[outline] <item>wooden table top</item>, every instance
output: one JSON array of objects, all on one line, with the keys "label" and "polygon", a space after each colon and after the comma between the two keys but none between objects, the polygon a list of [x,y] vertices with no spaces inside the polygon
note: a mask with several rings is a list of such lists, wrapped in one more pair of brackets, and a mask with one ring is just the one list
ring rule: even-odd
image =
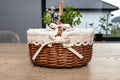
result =
[{"label": "wooden table top", "polygon": [[63,69],[53,69],[49,68],[41,67],[36,66],[36,67],[31,64],[29,57],[28,48],[27,44],[23,43],[0,43],[0,80],[120,80],[120,43],[94,43],[93,48],[93,54],[92,59],[87,66],[81,67],[81,68]]}]

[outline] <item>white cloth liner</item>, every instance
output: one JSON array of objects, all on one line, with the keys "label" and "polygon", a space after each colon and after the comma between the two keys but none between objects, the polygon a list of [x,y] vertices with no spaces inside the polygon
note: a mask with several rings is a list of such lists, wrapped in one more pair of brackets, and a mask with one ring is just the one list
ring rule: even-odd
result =
[{"label": "white cloth liner", "polygon": [[[70,44],[75,44],[77,46],[83,45],[87,45],[90,44],[90,46],[93,42],[94,34],[94,30],[90,28],[91,29],[87,29],[80,28],[76,29],[72,29],[64,31],[63,31],[62,35],[64,36],[62,37],[69,37],[70,39]],[[36,45],[38,45],[42,43],[50,41],[49,36],[54,36],[54,30],[39,29],[30,29],[28,30],[27,31],[27,37],[28,43],[32,43]]]}]

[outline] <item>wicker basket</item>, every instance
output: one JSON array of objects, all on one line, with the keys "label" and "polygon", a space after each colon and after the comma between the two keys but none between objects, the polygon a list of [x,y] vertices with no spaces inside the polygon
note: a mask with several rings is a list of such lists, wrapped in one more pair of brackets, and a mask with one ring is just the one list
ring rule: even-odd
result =
[{"label": "wicker basket", "polygon": [[[80,67],[85,65],[91,60],[92,54],[92,44],[93,46],[92,42],[90,42],[91,44],[76,46],[71,46],[71,48],[72,48],[82,55],[84,57],[82,58],[81,59],[72,52],[66,48],[63,47],[63,44],[59,43],[53,43],[51,47],[50,47],[47,45],[44,46],[38,55],[35,60],[32,59],[35,54],[37,51],[41,46],[41,44],[36,45],[31,42],[28,43],[29,47],[30,58],[33,64],[35,65],[48,67],[55,68],[65,68]],[[34,36],[33,34],[32,36]]]},{"label": "wicker basket", "polygon": [[60,67],[58,68],[63,67],[63,68],[68,67],[70,67],[68,68],[73,67],[80,67],[85,65],[91,60],[92,54],[92,45],[81,46],[77,46],[73,47],[73,48],[84,56],[82,59],[80,59],[75,55],[67,49],[66,48],[62,48],[64,47],[60,44],[53,44],[51,48],[47,46],[44,47],[41,52],[34,61],[33,59],[32,61],[32,58],[36,51],[39,49],[40,45],[37,46],[33,44],[29,44],[30,56],[31,60],[33,63],[33,64],[41,66],[52,67]]}]

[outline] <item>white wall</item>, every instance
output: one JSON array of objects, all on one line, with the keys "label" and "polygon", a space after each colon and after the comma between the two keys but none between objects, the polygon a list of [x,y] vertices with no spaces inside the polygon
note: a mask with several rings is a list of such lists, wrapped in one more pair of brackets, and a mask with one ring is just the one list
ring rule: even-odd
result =
[{"label": "white wall", "polygon": [[82,23],[78,26],[76,27],[85,27],[85,28],[89,27],[90,22],[91,23],[94,23],[94,26],[98,26],[100,17],[105,16],[107,14],[105,13],[93,11],[86,11],[82,12],[84,11],[81,12],[82,16],[81,21]]}]

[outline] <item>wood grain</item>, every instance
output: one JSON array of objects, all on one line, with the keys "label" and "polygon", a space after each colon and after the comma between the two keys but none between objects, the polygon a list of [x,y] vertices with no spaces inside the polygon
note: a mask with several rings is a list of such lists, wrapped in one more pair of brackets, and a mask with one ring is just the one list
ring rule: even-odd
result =
[{"label": "wood grain", "polygon": [[17,44],[13,43],[9,44],[5,43],[1,43],[0,46],[0,80],[120,80],[120,43],[94,43],[93,48],[93,54],[92,59],[87,66],[82,67],[80,68],[62,69],[55,69],[33,66],[30,61],[29,57],[28,48],[27,44],[23,44],[21,43]]}]

